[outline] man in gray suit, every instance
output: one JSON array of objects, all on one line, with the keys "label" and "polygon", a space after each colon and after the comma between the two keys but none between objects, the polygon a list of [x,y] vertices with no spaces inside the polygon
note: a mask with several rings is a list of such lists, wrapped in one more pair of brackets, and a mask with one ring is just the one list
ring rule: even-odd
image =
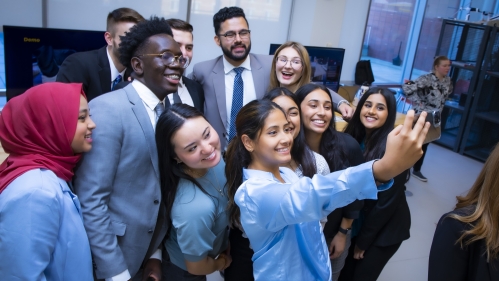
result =
[{"label": "man in gray suit", "polygon": [[[97,97],[89,103],[93,118],[100,128],[93,132],[93,150],[85,155],[77,171],[74,186],[77,194],[80,198],[85,226],[91,246],[96,278],[108,280],[139,280],[149,276],[156,280],[160,279],[161,242],[166,234],[166,229],[169,224],[162,221],[166,218],[165,209],[162,203],[158,166],[158,160],[154,129],[158,117],[164,109],[164,102],[167,95],[176,91],[187,61],[182,54],[169,26],[163,18],[154,17],[149,20],[137,24],[122,39],[120,47],[120,61],[127,67],[132,68],[135,74],[135,80],[124,88]],[[144,262],[143,274],[139,273]]]},{"label": "man in gray suit", "polygon": [[[230,140],[235,134],[234,120],[237,113],[243,105],[255,99],[261,99],[269,88],[271,67],[273,60],[272,56],[266,55],[259,55],[250,53],[251,47],[251,40],[249,26],[243,10],[238,7],[226,7],[221,9],[214,15],[213,20],[215,35],[214,39],[216,44],[222,48],[223,55],[211,60],[202,62],[194,65],[191,77],[203,86],[205,98],[204,114],[207,119],[221,137],[221,145],[225,148]],[[337,103],[344,99],[332,91],[333,102]],[[349,110],[347,116],[353,114],[353,110]]]}]

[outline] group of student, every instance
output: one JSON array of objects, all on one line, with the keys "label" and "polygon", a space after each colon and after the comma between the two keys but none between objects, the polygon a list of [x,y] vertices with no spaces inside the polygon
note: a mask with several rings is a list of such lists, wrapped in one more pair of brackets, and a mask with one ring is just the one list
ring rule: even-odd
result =
[{"label": "group of student", "polygon": [[[81,74],[76,83],[46,83],[32,88],[7,103],[0,116],[0,142],[9,156],[0,167],[0,252],[7,257],[0,264],[0,280],[206,280],[206,275],[222,270],[226,280],[376,280],[388,261],[409,236],[410,215],[404,192],[407,171],[421,156],[424,139],[429,127],[424,111],[416,122],[413,111],[408,113],[403,126],[395,127],[396,107],[394,94],[385,88],[372,88],[362,96],[355,110],[338,95],[324,86],[310,83],[310,60],[304,47],[296,42],[285,42],[272,57],[251,54],[250,30],[243,9],[228,6],[214,15],[215,43],[221,47],[223,56],[196,64],[189,79],[182,74],[192,58],[192,27],[174,32],[170,26],[187,26],[181,21],[154,17],[116,28],[132,17],[119,14],[136,14],[134,10],[123,8],[111,12],[108,18],[107,47],[97,51],[111,69],[104,79]],[[86,54],[69,56],[60,69],[66,72],[85,72]],[[344,132],[335,130],[334,109],[350,121]],[[105,90],[87,103],[86,93],[98,86]],[[182,32],[191,33],[190,42],[186,42]],[[494,248],[486,253],[495,257],[498,250]]]}]

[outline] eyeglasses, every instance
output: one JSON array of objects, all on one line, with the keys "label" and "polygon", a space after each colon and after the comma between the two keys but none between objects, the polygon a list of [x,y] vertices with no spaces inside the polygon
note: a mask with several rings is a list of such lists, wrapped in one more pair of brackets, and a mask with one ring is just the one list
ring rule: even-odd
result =
[{"label": "eyeglasses", "polygon": [[290,63],[290,65],[293,69],[298,70],[302,67],[302,61],[299,59],[293,58],[295,59],[289,59],[285,56],[279,56],[276,58],[276,62],[277,66],[282,67],[284,67],[289,61]]},{"label": "eyeglasses", "polygon": [[219,34],[219,36],[223,36],[225,37],[227,41],[233,41],[236,37],[237,33],[241,39],[248,39],[250,36],[250,30],[242,30],[238,32],[230,31],[229,31],[224,34]]},{"label": "eyeglasses", "polygon": [[173,53],[166,51],[160,54],[146,54],[138,55],[139,57],[142,56],[156,56],[161,57],[161,58],[165,63],[165,64],[169,66],[174,66],[176,62],[180,67],[185,68],[187,68],[189,64],[189,58],[182,55],[175,56]]}]

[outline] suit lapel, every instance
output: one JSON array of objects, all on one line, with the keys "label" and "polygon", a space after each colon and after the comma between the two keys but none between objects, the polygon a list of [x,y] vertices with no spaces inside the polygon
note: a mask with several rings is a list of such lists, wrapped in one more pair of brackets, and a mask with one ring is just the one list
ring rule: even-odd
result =
[{"label": "suit lapel", "polygon": [[104,47],[99,50],[98,54],[99,60],[99,68],[100,66],[98,73],[99,76],[102,93],[106,93],[111,91],[111,73],[109,61],[107,56],[107,52],[106,47]]},{"label": "suit lapel", "polygon": [[194,106],[195,107],[198,109],[202,108],[203,105],[200,105],[199,93],[198,93],[196,88],[195,87],[192,83],[194,82],[190,80],[190,79],[184,76],[183,76],[182,80],[190,95],[192,100],[193,100]]},{"label": "suit lapel", "polygon": [[224,128],[227,130],[227,115],[226,98],[226,94],[231,95],[234,93],[225,93],[225,76],[223,63],[222,56],[220,56],[213,70],[213,74],[212,78],[213,88],[215,89],[215,93],[218,107]]},{"label": "suit lapel", "polygon": [[256,97],[258,99],[262,99],[266,92],[266,83],[264,83],[265,79],[269,80],[268,79],[270,73],[265,73],[263,67],[255,55],[249,54],[251,57],[250,62],[254,85],[255,89]]},{"label": "suit lapel", "polygon": [[146,141],[154,170],[158,177],[159,177],[158,159],[157,150],[155,139],[155,134],[149,117],[143,103],[135,89],[130,83],[129,85],[122,89],[126,91],[129,100],[132,105],[132,109],[143,131]]}]

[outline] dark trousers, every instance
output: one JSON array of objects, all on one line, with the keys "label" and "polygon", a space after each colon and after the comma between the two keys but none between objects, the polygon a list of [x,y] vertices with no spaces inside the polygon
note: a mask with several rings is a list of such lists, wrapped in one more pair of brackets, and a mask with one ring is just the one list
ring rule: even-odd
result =
[{"label": "dark trousers", "polygon": [[415,163],[413,167],[414,171],[419,172],[421,169],[426,153],[429,143],[422,145],[423,154],[419,160]]},{"label": "dark trousers", "polygon": [[162,280],[188,281],[206,281],[207,279],[205,275],[194,275],[190,273],[175,265],[169,261],[163,261],[162,264]]},{"label": "dark trousers", "polygon": [[363,259],[357,260],[353,258],[353,256],[356,239],[353,238],[345,264],[340,276],[339,281],[376,281],[387,263],[399,248],[402,242],[389,246],[383,247],[372,245],[365,251]]},{"label": "dark trousers", "polygon": [[230,254],[232,258],[232,262],[230,266],[224,270],[225,281],[254,281],[253,272],[253,268],[252,257],[254,253],[250,246],[249,239],[243,237],[241,231],[237,228],[235,229],[230,229],[229,239],[230,243]]}]

